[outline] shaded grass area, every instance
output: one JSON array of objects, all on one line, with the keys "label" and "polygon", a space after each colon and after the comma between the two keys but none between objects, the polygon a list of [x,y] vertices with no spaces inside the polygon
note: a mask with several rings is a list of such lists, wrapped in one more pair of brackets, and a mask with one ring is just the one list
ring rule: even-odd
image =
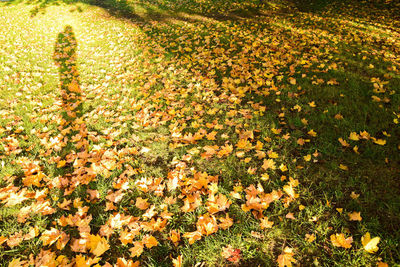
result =
[{"label": "shaded grass area", "polygon": [[[217,120],[218,124],[224,124],[230,110],[237,110],[245,114],[250,109],[254,117],[234,116],[235,125],[223,129],[230,143],[236,145],[245,130],[253,130],[257,139],[265,143],[265,152],[272,150],[279,153],[279,162],[288,166],[289,174],[279,170],[269,171],[270,179],[266,181],[260,180],[260,161],[255,158],[249,163],[233,154],[226,158],[203,159],[197,155],[191,166],[220,177],[219,190],[227,196],[239,182],[244,187],[259,183],[268,191],[281,188],[286,182],[281,176],[292,176],[300,181],[299,197],[288,207],[281,203],[275,203],[265,214],[276,223],[271,230],[260,230],[259,223],[252,214],[242,210],[240,201],[234,202],[228,212],[235,221],[234,227],[206,237],[190,246],[186,240],[176,247],[167,241],[141,255],[142,263],[152,266],[171,265],[169,254],[182,255],[186,264],[191,265],[201,261],[211,266],[228,264],[221,256],[221,248],[229,244],[241,250],[243,266],[272,265],[285,246],[296,247],[296,259],[306,265],[340,265],[363,266],[376,264],[377,259],[363,251],[360,239],[366,231],[382,239],[378,256],[391,263],[399,263],[399,234],[395,227],[399,224],[400,198],[398,180],[400,160],[398,150],[399,127],[394,121],[400,105],[398,88],[400,83],[398,34],[385,32],[384,27],[320,17],[313,14],[285,14],[237,19],[223,19],[178,15],[161,8],[151,10],[148,5],[121,2],[121,7],[109,1],[110,14],[126,20],[120,21],[86,5],[82,5],[83,12],[96,18],[87,20],[80,33],[82,48],[81,67],[88,94],[84,107],[89,130],[98,133],[98,143],[117,148],[146,146],[150,148],[150,153],[138,156],[132,166],[140,166],[142,173],[133,177],[132,183],[141,178],[166,177],[174,167],[173,162],[181,159],[193,148],[216,144],[222,146],[226,139],[205,140],[175,148],[171,125],[182,122],[180,117],[173,117],[161,124],[142,121],[140,116],[133,119],[128,117],[149,114],[148,121],[162,111],[203,119],[201,125]],[[99,215],[91,224],[96,230],[107,221],[108,213],[98,208],[106,203],[105,197],[113,182],[120,174],[116,171],[112,176],[100,179],[92,188],[101,191],[101,202],[90,206],[92,214]],[[183,213],[178,205],[171,208],[174,215],[169,224],[169,229],[178,229],[184,232],[193,231],[198,217],[206,212],[203,206],[193,212]],[[19,210],[12,208],[2,208],[4,223],[1,234],[6,236],[20,229],[14,217]],[[353,236],[355,243],[351,250],[333,247],[329,238],[331,234],[342,232]],[[383,147],[368,140],[353,141],[348,139],[350,132],[367,131],[371,136],[388,140]],[[131,201],[143,194],[135,188],[119,205],[119,212],[128,207],[128,213],[139,217],[142,213],[130,205]],[[114,254],[129,257],[129,251],[114,237],[109,241],[117,245],[104,256],[110,261],[116,261]],[[57,99],[57,94],[52,91],[56,84],[56,78],[43,77],[52,80],[35,94],[40,97],[47,91],[50,98]],[[383,93],[376,94],[370,78],[378,78],[388,82]],[[25,114],[24,105],[33,110],[22,93],[15,107],[16,115]],[[40,240],[17,248],[18,252],[38,253]],[[27,136],[32,129],[45,126],[26,117],[23,123]],[[258,82],[258,70],[272,75],[260,87],[246,88]],[[2,175],[9,173],[19,176],[9,157],[3,157],[8,164]],[[194,102],[203,104],[209,114],[185,108]],[[21,87],[14,84],[9,95],[3,98],[2,107],[6,110],[7,102]],[[349,221],[347,212],[361,211],[362,222]],[[6,262],[15,256],[15,250],[1,248]],[[232,102],[213,102],[216,97],[225,94],[230,94]],[[264,112],[254,113],[251,101],[267,107]],[[32,221],[46,228],[47,218],[35,217]],[[302,157],[316,152],[320,153],[309,164]],[[187,126],[181,134],[195,133],[199,127]],[[304,240],[306,234],[316,234],[317,240],[311,243]],[[272,127],[290,135],[288,140],[273,132]],[[80,22],[79,13],[72,13],[66,16]],[[102,31],[91,33],[93,20]],[[344,147],[338,141],[339,137],[348,141],[350,147]],[[155,204],[163,199],[147,194]],[[3,128],[10,127],[10,119],[2,121]],[[295,221],[284,217],[290,212],[295,214]],[[317,134],[316,139],[307,134],[312,128]],[[303,145],[297,144],[300,138],[310,140]],[[249,173],[249,167],[258,168],[256,174]],[[36,58],[31,58],[32,66],[39,65]],[[355,199],[350,196],[353,191],[361,196]],[[183,122],[191,125],[196,119],[189,119]],[[359,155],[352,150],[356,144],[359,148]],[[296,85],[289,82],[290,76],[296,79]],[[279,90],[269,90],[272,82]],[[123,37],[116,34],[115,27],[123,33]],[[119,128],[124,132],[111,137]],[[339,169],[340,164],[346,165],[348,170]],[[379,102],[371,100],[374,95],[380,98]],[[26,153],[30,157],[36,157],[36,153]],[[343,208],[345,212],[339,213],[336,208]],[[107,27],[113,28],[113,33],[107,32]],[[3,54],[2,61],[10,60]],[[134,103],[143,103],[132,109]],[[130,32],[123,30],[128,24]],[[34,84],[42,80],[33,78]],[[334,118],[339,113],[343,119]],[[33,144],[29,138],[26,146]],[[299,212],[299,205],[306,207]],[[17,67],[22,73],[22,64]],[[42,66],[51,64],[47,60]],[[131,34],[135,30],[141,34]],[[227,82],[225,78],[236,80]],[[157,238],[163,239],[161,232]]]}]

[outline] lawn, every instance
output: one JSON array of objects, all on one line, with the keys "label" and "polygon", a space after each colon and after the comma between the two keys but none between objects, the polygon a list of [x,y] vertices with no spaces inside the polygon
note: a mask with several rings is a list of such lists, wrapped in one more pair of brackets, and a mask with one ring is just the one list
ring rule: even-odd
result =
[{"label": "lawn", "polygon": [[316,5],[297,4],[284,0],[257,1],[163,0],[146,0],[65,1],[48,0],[0,2],[0,266],[335,266],[400,266],[400,16],[400,5],[395,1],[317,1]]}]

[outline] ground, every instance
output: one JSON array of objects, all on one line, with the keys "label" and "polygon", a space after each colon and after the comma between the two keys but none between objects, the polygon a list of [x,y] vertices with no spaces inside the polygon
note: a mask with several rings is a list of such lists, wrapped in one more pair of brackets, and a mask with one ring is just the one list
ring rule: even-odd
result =
[{"label": "ground", "polygon": [[55,266],[73,264],[80,266],[110,265],[125,266],[292,266],[398,266],[400,262],[400,185],[400,19],[395,16],[396,2],[388,1],[378,4],[365,1],[358,4],[341,1],[318,7],[302,8],[286,1],[253,1],[115,1],[67,2],[47,1],[34,3],[15,1],[0,4],[0,219],[0,263],[4,266]]}]

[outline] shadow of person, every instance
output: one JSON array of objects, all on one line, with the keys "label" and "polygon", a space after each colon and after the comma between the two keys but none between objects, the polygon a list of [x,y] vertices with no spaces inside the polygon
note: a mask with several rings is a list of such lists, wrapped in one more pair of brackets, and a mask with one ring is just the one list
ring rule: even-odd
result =
[{"label": "shadow of person", "polygon": [[82,116],[82,91],[80,87],[80,83],[76,60],[76,56],[77,42],[71,26],[66,26],[63,32],[59,33],[55,46],[54,54],[53,58],[56,65],[59,69],[60,86],[64,112],[63,117],[67,122],[71,122]]},{"label": "shadow of person", "polygon": [[65,145],[60,153],[60,158],[64,161],[66,165],[64,174],[68,181],[68,189],[65,190],[64,194],[71,194],[77,186],[84,184],[88,184],[94,177],[89,168],[87,168],[89,158],[90,158],[88,150],[89,143],[87,138],[88,134],[86,125],[83,120],[82,96],[82,92],[77,64],[77,58],[76,54],[77,48],[77,41],[71,26],[66,26],[64,30],[58,35],[55,45],[53,58],[55,63],[59,70],[59,87],[61,91],[62,105],[62,118],[59,129],[63,136]]}]

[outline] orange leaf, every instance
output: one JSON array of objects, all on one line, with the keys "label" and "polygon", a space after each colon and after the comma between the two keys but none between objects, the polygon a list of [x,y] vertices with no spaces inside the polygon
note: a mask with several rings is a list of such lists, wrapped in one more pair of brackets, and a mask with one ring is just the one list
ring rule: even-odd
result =
[{"label": "orange leaf", "polygon": [[341,234],[332,234],[330,237],[332,244],[337,247],[342,247],[347,249],[352,247],[351,243],[353,242],[353,238],[351,237],[350,237],[346,239],[343,233],[339,233]]},{"label": "orange leaf", "polygon": [[188,238],[189,240],[189,244],[193,244],[196,241],[201,239],[202,235],[199,231],[196,231],[192,232],[188,232],[183,235],[183,237]]},{"label": "orange leaf", "polygon": [[66,165],[66,161],[64,160],[60,160],[57,164],[57,168],[61,168],[65,166]]},{"label": "orange leaf", "polygon": [[217,225],[223,229],[227,229],[233,225],[233,219],[230,218],[228,213],[226,213],[226,217],[225,218],[223,217],[219,218],[220,224]]},{"label": "orange leaf", "polygon": [[272,227],[274,223],[274,222],[268,220],[268,217],[264,217],[260,219],[261,221],[260,225],[261,229],[272,228]]},{"label": "orange leaf", "polygon": [[20,258],[14,258],[10,263],[9,261],[8,267],[18,267],[25,266],[26,262],[27,261],[21,261]]},{"label": "orange leaf", "polygon": [[361,221],[362,219],[362,217],[360,215],[361,212],[354,212],[347,214],[349,215],[349,219],[352,221]]},{"label": "orange leaf", "polygon": [[139,241],[135,242],[134,243],[134,247],[130,248],[129,251],[131,252],[131,256],[134,257],[139,257],[143,252],[143,250],[144,246],[142,242],[137,242]]},{"label": "orange leaf", "polygon": [[42,240],[43,244],[43,246],[52,245],[55,241],[56,243],[57,239],[61,237],[61,233],[58,229],[54,228],[50,229],[52,230],[47,230],[43,232],[42,237],[41,235],[40,240]]},{"label": "orange leaf", "polygon": [[170,240],[175,244],[173,245],[177,245],[177,244],[180,240],[180,233],[176,230],[171,230],[170,233]]},{"label": "orange leaf", "polygon": [[110,247],[106,239],[101,237],[97,235],[90,235],[89,237],[89,241],[87,245],[91,252],[92,253],[96,256],[100,256],[101,255],[110,248]]},{"label": "orange leaf", "polygon": [[216,137],[217,132],[215,131],[213,131],[206,135],[207,140],[216,140],[215,135]]},{"label": "orange leaf", "polygon": [[264,159],[262,167],[265,170],[270,169],[275,170],[276,168],[275,161],[274,163],[273,159]]},{"label": "orange leaf", "polygon": [[278,256],[278,257],[277,261],[279,265],[279,267],[284,267],[286,266],[291,267],[293,262],[294,263],[297,261],[292,257],[294,256],[293,249],[286,246],[282,254]]},{"label": "orange leaf", "polygon": [[120,240],[123,245],[128,245],[126,244],[132,243],[133,240],[136,235],[136,233],[132,232],[130,232],[125,230],[121,232],[120,236]]},{"label": "orange leaf", "polygon": [[240,261],[241,257],[240,252],[241,254],[241,250],[239,249],[233,249],[231,245],[229,245],[221,249],[223,250],[221,254],[224,258],[231,262],[236,263],[237,263]]},{"label": "orange leaf", "polygon": [[348,147],[349,145],[347,141],[341,138],[338,139],[338,140],[341,144],[343,147]]},{"label": "orange leaf", "polygon": [[140,261],[133,262],[133,260],[127,260],[124,258],[118,258],[117,260],[116,267],[138,267],[140,263],[138,262]]},{"label": "orange leaf", "polygon": [[150,248],[154,246],[157,246],[158,244],[158,242],[155,237],[151,235],[146,235],[148,236],[143,237],[142,241],[144,245],[148,248]]},{"label": "orange leaf", "polygon": [[135,206],[140,209],[142,210],[146,210],[149,206],[149,202],[148,204],[147,199],[143,199],[140,197],[139,196],[136,200],[136,202]]}]

